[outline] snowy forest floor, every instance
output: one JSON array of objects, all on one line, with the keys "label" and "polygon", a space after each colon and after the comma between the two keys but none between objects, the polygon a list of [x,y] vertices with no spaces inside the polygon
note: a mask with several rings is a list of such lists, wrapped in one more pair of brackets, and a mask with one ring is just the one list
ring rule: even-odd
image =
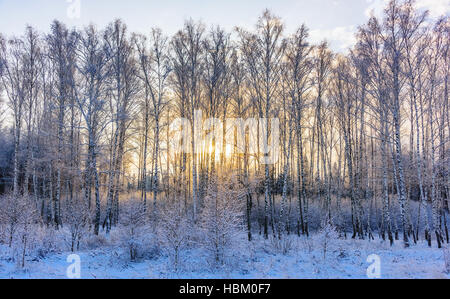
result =
[{"label": "snowy forest floor", "polygon": [[[166,278],[207,278],[244,279],[285,278],[289,279],[304,278],[308,279],[319,278],[339,278],[343,279],[358,278],[362,279],[367,278],[367,269],[371,263],[367,261],[369,255],[376,254],[381,258],[381,278],[386,279],[402,278],[449,279],[450,274],[446,269],[449,256],[449,249],[430,248],[423,242],[405,249],[399,240],[391,248],[387,242],[349,239],[327,241],[327,252],[324,259],[324,238],[317,234],[309,238],[290,236],[282,242],[271,240],[265,240],[258,235],[252,243],[244,242],[232,251],[225,265],[217,267],[208,262],[207,253],[202,249],[193,248],[182,251],[180,265],[177,271],[173,271],[173,264],[168,255],[162,252],[149,254],[132,263],[127,259],[125,250],[107,243],[94,249],[84,250],[77,252],[81,259],[81,278],[85,279]],[[23,269],[9,257],[7,245],[0,245],[0,279],[14,278],[49,279],[66,278],[66,269],[71,264],[66,261],[71,252],[52,253],[42,258],[28,258]]]}]

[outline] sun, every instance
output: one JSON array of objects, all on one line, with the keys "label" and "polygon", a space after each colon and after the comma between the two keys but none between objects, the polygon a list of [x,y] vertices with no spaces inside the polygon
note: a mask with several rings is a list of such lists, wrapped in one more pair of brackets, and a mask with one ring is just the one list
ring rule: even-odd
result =
[{"label": "sun", "polygon": [[231,157],[232,155],[232,146],[229,144],[227,144],[226,147],[225,154],[227,158]]}]

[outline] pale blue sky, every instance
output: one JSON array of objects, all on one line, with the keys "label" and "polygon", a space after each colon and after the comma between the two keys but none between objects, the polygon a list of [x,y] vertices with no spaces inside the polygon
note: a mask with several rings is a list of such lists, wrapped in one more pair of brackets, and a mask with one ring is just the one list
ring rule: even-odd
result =
[{"label": "pale blue sky", "polygon": [[[30,24],[36,27],[41,31],[48,31],[50,23],[54,18],[60,20],[71,26],[82,26],[92,22],[102,27],[114,19],[120,17],[126,22],[130,30],[145,33],[153,26],[161,27],[168,34],[172,34],[181,28],[185,19],[191,17],[196,20],[201,20],[208,25],[218,24],[231,31],[235,25],[252,29],[258,17],[265,8],[269,8],[284,21],[287,33],[292,32],[304,22],[311,30],[311,38],[314,43],[327,38],[335,50],[343,50],[353,42],[353,33],[358,25],[363,23],[367,20],[369,12],[373,9],[378,14],[387,0],[242,0],[223,0],[219,1],[209,0],[130,0],[126,1],[122,0],[0,0],[0,32],[7,35],[22,33],[26,24]],[[450,0],[419,0],[417,5],[421,8],[427,8],[431,10],[433,16],[450,12]],[[81,11],[79,19],[70,19],[66,11],[73,1],[81,1]]]}]

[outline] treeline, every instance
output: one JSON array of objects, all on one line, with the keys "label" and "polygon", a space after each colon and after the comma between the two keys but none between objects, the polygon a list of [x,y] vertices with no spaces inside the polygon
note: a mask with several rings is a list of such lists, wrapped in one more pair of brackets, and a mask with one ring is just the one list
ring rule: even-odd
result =
[{"label": "treeline", "polygon": [[[92,25],[82,29],[70,29],[57,20],[53,22],[49,33],[41,33],[29,26],[22,37],[0,37],[0,89],[3,96],[1,110],[0,190],[8,195],[0,209],[13,209],[15,199],[22,205],[23,199],[38,210],[40,221],[57,229],[69,222],[76,226],[87,226],[96,236],[102,228],[108,232],[118,223],[122,204],[130,196],[139,200],[149,216],[156,218],[167,202],[176,203],[182,212],[175,217],[189,217],[194,225],[213,197],[228,190],[220,183],[232,176],[234,184],[226,184],[234,198],[244,203],[241,220],[245,223],[249,241],[257,230],[267,239],[270,234],[281,239],[285,233],[310,234],[310,206],[319,206],[325,222],[337,226],[343,234],[350,233],[353,238],[374,238],[375,231],[385,240],[402,239],[405,246],[424,238],[430,243],[433,238],[439,246],[449,239],[447,224],[449,188],[449,135],[450,125],[448,97],[450,20],[445,16],[433,23],[424,13],[415,10],[413,1],[391,1],[385,9],[383,19],[373,18],[358,28],[356,45],[346,54],[333,53],[325,42],[315,46],[308,43],[308,28],[302,25],[293,35],[285,36],[283,22],[267,10],[262,14],[253,31],[240,28],[231,33],[190,20],[170,39],[158,29],[151,29],[148,35],[130,33],[123,21],[117,20],[101,30]],[[216,147],[216,139],[209,140],[202,152],[178,153],[170,123],[180,117],[190,120],[192,134],[195,129],[194,115],[200,109],[204,118],[218,118],[225,124],[229,118],[279,119],[281,136],[278,161],[274,165],[262,163],[268,154],[250,154],[248,141],[240,151],[237,142]],[[220,212],[234,221],[231,205],[222,201]],[[266,121],[266,136],[258,136],[258,140],[269,141],[271,121]],[[190,146],[192,150],[197,146],[193,137]]]}]

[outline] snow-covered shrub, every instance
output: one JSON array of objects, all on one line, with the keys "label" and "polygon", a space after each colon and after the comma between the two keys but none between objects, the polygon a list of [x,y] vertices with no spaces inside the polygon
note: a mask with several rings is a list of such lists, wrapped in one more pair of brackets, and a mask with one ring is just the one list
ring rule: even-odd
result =
[{"label": "snow-covered shrub", "polygon": [[12,243],[16,234],[18,228],[21,211],[19,203],[12,195],[13,194],[10,194],[0,197],[0,222],[2,225],[2,230],[3,242],[7,244],[10,247],[12,247]]},{"label": "snow-covered shrub", "polygon": [[23,196],[15,197],[11,195],[7,195],[0,198],[0,217],[1,235],[2,243],[8,247],[10,257],[16,261],[19,267],[24,267],[27,259],[36,259],[45,257],[48,253],[59,252],[66,250],[64,243],[66,232],[64,228],[56,230],[51,226],[45,226],[42,222],[33,197],[25,197]]},{"label": "snow-covered shrub", "polygon": [[336,244],[336,240],[340,239],[339,238],[339,233],[334,225],[327,219],[322,222],[322,226],[321,228],[315,237],[316,243],[318,247],[319,247],[323,254],[323,258],[326,259],[326,255],[329,251],[333,250],[333,248]]},{"label": "snow-covered shrub", "polygon": [[229,175],[221,178],[220,182],[217,181],[210,184],[206,198],[205,198],[200,220],[201,245],[209,253],[211,260],[214,265],[223,265],[230,258],[234,257],[234,251],[240,243],[244,241],[245,230],[243,224],[243,201],[245,197],[245,193],[233,175]]},{"label": "snow-covered shrub", "polygon": [[29,197],[21,196],[16,197],[9,195],[2,197],[0,217],[1,221],[5,226],[7,233],[7,243],[12,250],[13,257],[20,267],[24,268],[26,255],[36,246],[37,232],[36,226],[38,228],[40,224],[39,215],[35,203]]},{"label": "snow-covered shrub", "polygon": [[180,253],[183,249],[187,248],[190,240],[192,223],[188,219],[187,215],[183,212],[181,207],[175,203],[164,207],[159,210],[158,238],[163,247],[163,249],[167,254],[175,271],[178,271],[180,260]]},{"label": "snow-covered shrub", "polygon": [[85,248],[90,250],[107,246],[110,244],[108,238],[103,234],[96,235],[94,234],[89,234],[87,238],[84,239],[83,243],[85,247]]},{"label": "snow-covered shrub", "polygon": [[76,196],[72,200],[68,200],[63,203],[65,207],[64,212],[62,216],[64,225],[67,227],[70,233],[70,238],[69,245],[72,252],[79,250],[81,238],[86,234],[86,229],[90,218],[90,214],[88,206],[86,201]]},{"label": "snow-covered shrub", "polygon": [[121,206],[121,211],[119,219],[119,225],[118,230],[119,236],[119,240],[122,246],[127,249],[131,261],[135,261],[144,252],[147,238],[150,233],[147,223],[147,217],[144,205],[140,202],[132,199]]},{"label": "snow-covered shrub", "polygon": [[310,253],[313,252],[314,248],[314,242],[312,238],[310,237],[302,236],[300,240],[300,243],[302,250],[308,252],[306,253]]},{"label": "snow-covered shrub", "polygon": [[39,258],[43,258],[47,256],[52,253],[59,253],[67,250],[67,244],[66,242],[69,238],[69,232],[64,227],[59,229],[60,230],[56,230],[52,227],[45,226],[36,227],[37,231],[37,242],[39,245],[36,249],[34,254]]},{"label": "snow-covered shrub", "polygon": [[292,238],[289,236],[284,236],[281,238],[271,236],[270,238],[270,242],[274,250],[278,253],[285,255],[287,254],[293,249],[294,245]]}]

